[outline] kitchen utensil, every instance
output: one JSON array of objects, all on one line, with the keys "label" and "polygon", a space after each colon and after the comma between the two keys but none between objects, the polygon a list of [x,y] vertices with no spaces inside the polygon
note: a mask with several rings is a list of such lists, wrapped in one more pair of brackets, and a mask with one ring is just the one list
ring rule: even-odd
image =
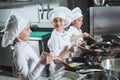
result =
[{"label": "kitchen utensil", "polygon": [[108,77],[104,71],[99,71],[98,69],[98,71],[87,73],[86,74],[86,75],[82,80],[120,80],[116,77],[111,75],[110,78],[111,79],[107,79],[107,77]]},{"label": "kitchen utensil", "polygon": [[83,69],[87,69],[93,65],[93,63],[85,58],[77,57],[72,57],[65,59],[66,63],[70,66],[68,68],[65,64],[65,69],[71,71],[76,72],[78,70]]},{"label": "kitchen utensil", "polygon": [[41,20],[43,20],[44,12],[44,6],[45,5],[41,4],[42,8],[41,13]]},{"label": "kitchen utensil", "polygon": [[82,80],[80,79],[84,77],[85,76],[81,74],[81,75],[74,72],[63,70],[62,71],[58,71],[58,72],[49,77],[49,80]]},{"label": "kitchen utensil", "polygon": [[70,67],[64,60],[58,57],[55,59],[57,59],[62,62],[65,66]]},{"label": "kitchen utensil", "polygon": [[[71,57],[66,59],[66,63],[70,64],[73,63],[73,64],[76,63],[82,63],[81,67],[82,69],[82,65],[84,67],[89,67],[93,65],[93,63],[87,59],[82,57]],[[78,67],[80,67],[79,65]],[[83,65],[83,63],[84,63],[84,64]]]},{"label": "kitchen utensil", "polygon": [[[67,70],[75,72],[77,70],[81,69],[81,67],[77,67],[81,65],[80,61],[79,63],[72,62],[74,61],[71,62],[71,59],[69,62],[68,60],[64,61],[60,58],[58,57],[57,59],[63,63],[65,67],[65,70]],[[68,59],[68,58],[67,57],[67,59]]]},{"label": "kitchen utensil", "polygon": [[103,6],[105,4],[105,0],[93,0],[94,4],[97,6]]},{"label": "kitchen utensil", "polygon": [[46,51],[44,49],[44,43],[45,42],[41,41],[42,47],[41,45],[42,49],[42,52]]},{"label": "kitchen utensil", "polygon": [[94,56],[98,55],[103,51],[99,50],[100,51],[96,50],[88,49],[81,46],[79,48],[81,49],[83,53],[93,55]]},{"label": "kitchen utensil", "polygon": [[119,6],[120,4],[120,0],[106,0],[106,4],[110,6]]},{"label": "kitchen utensil", "polygon": [[97,69],[82,69],[76,72],[82,73],[86,73],[95,72],[100,72],[105,70]]},{"label": "kitchen utensil", "polygon": [[47,18],[48,20],[48,16],[50,9],[50,2],[51,1],[47,0]]},{"label": "kitchen utensil", "polygon": [[101,65],[104,69],[109,70],[116,71],[120,71],[120,58],[115,58],[113,59],[107,59],[102,61]]},{"label": "kitchen utensil", "polygon": [[105,46],[103,47],[109,47],[113,44],[111,42],[107,41],[108,42],[102,41],[100,42],[96,42],[96,45],[101,47]]},{"label": "kitchen utensil", "polygon": [[87,43],[87,45],[91,45],[92,44],[95,42],[96,42],[96,40],[93,36],[89,35],[88,37],[84,37],[84,41],[88,42]]},{"label": "kitchen utensil", "polygon": [[101,66],[106,70],[107,74],[107,80],[119,80],[119,79],[115,77],[112,75],[111,76],[111,71],[115,71],[119,72],[120,70],[120,58],[115,58],[113,59],[112,57],[111,59],[107,59],[102,61]]},{"label": "kitchen utensil", "polygon": [[89,38],[93,40],[93,41],[97,41],[96,40],[93,36],[89,35]]}]

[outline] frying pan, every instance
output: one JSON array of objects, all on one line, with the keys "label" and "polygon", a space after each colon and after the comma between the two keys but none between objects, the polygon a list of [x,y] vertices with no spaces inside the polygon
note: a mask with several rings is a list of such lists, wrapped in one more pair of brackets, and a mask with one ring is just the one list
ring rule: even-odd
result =
[{"label": "frying pan", "polygon": [[85,58],[77,57],[71,57],[66,59],[65,60],[64,62],[60,60],[64,65],[65,66],[65,70],[74,71],[74,72],[81,69],[87,69],[92,65],[94,64]]},{"label": "frying pan", "polygon": [[75,63],[73,62],[79,63],[83,63],[87,66],[92,66],[94,64],[88,60],[88,59],[80,57],[69,57],[71,58],[67,58],[66,61],[68,63]]},{"label": "frying pan", "polygon": [[96,42],[95,44],[100,47],[104,47],[103,46],[106,48],[110,47],[111,45],[112,47],[112,43],[108,41],[106,42],[102,41],[100,42]]},{"label": "frying pan", "polygon": [[83,53],[88,54],[95,56],[100,54],[102,51],[101,50],[95,51],[97,50],[88,49],[81,46],[82,47],[78,47],[82,50]]},{"label": "frying pan", "polygon": [[102,61],[101,64],[102,67],[107,70],[118,71],[120,72],[120,58],[115,58],[113,59],[107,59]]},{"label": "frying pan", "polygon": [[84,37],[84,39],[87,43],[87,45],[90,45],[96,42],[96,39],[90,35],[88,37]]}]

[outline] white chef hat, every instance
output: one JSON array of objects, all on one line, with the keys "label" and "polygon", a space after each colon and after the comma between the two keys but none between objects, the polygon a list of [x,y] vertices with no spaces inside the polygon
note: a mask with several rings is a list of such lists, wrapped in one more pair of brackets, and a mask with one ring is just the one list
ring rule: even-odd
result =
[{"label": "white chef hat", "polygon": [[7,47],[9,44],[13,44],[13,42],[18,35],[19,35],[29,22],[29,21],[22,17],[16,12],[14,12],[12,11],[7,20],[5,25],[3,38],[2,39],[2,43],[1,43],[3,47]]},{"label": "white chef hat", "polygon": [[66,22],[66,26],[70,25],[71,21],[71,10],[66,7],[59,7],[49,12],[49,18],[51,22],[55,19],[54,18],[58,17],[63,18]]},{"label": "white chef hat", "polygon": [[80,17],[84,17],[83,16],[81,9],[78,7],[77,7],[73,9],[72,12],[72,21],[73,21]]}]

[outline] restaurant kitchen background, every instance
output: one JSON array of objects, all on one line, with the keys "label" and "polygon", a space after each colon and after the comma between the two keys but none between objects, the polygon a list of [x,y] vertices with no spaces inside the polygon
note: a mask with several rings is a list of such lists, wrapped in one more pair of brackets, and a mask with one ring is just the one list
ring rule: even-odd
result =
[{"label": "restaurant kitchen background", "polygon": [[[105,0],[107,1],[103,4],[104,3],[94,3],[94,1],[100,1],[98,0],[0,0],[0,44],[1,42],[3,33],[2,30],[4,28],[5,22],[9,14],[12,10],[18,11],[19,13],[30,21],[30,27],[32,30],[33,31],[40,31],[40,32],[44,31],[48,32],[53,30],[53,27],[48,19],[48,14],[50,10],[52,10],[57,7],[61,6],[65,6],[71,8],[69,9],[73,9],[75,7],[80,7],[84,16],[84,18],[82,28],[83,32],[87,32],[89,33],[99,41],[103,41],[103,45],[105,41],[103,40],[113,42],[111,43],[115,44],[113,47],[116,45],[120,45],[120,21],[119,23],[120,17],[120,1],[118,0]],[[2,66],[13,67],[12,57],[11,55],[12,53],[10,49],[8,48],[4,48],[0,46],[0,67]],[[49,51],[47,47],[46,46],[47,41],[49,38],[49,36],[47,36],[43,41],[40,40],[33,40],[35,39],[30,40],[30,44],[31,44],[38,55],[40,55],[40,52],[44,50],[47,51]],[[97,57],[101,59],[101,56]],[[118,52],[119,51],[120,53],[120,46]],[[105,49],[107,48],[102,47]],[[43,44],[42,42],[43,42],[45,43]],[[102,1],[104,0],[100,0]],[[119,57],[120,55],[119,56],[116,57]],[[42,47],[39,47],[40,46]]]},{"label": "restaurant kitchen background", "polygon": [[[30,26],[33,31],[52,31],[53,27],[48,19],[48,15],[49,11],[57,7],[62,6],[66,6],[70,8],[71,9],[72,9],[77,6],[80,6],[83,11],[83,15],[87,15],[83,17],[85,22],[82,27],[83,31],[89,32],[89,25],[88,21],[89,21],[88,15],[89,11],[88,10],[90,5],[87,3],[91,3],[92,0],[87,1],[85,0],[80,0],[82,1],[77,0],[76,2],[72,0],[0,0],[0,32],[1,30],[0,34],[0,41],[1,43],[3,33],[2,33],[1,29],[2,30],[4,28],[5,22],[9,14],[12,10],[18,11],[23,16],[29,20],[30,20],[30,24],[31,24]],[[0,65],[5,66],[10,66],[11,68],[12,64],[12,61],[11,54],[8,53],[12,53],[9,50],[9,49],[1,47],[1,44],[0,47]],[[38,55],[39,55],[39,52],[41,52],[39,45],[39,42],[37,41],[33,41],[32,39],[31,44],[35,50]],[[46,44],[48,38],[45,40],[44,40]],[[47,52],[49,50],[45,48]],[[45,44],[44,44],[45,47],[47,45]]]},{"label": "restaurant kitchen background", "polygon": [[[22,1],[18,0],[19,1],[15,0],[7,0],[9,1],[5,0],[7,1],[1,1],[0,4],[0,30],[1,30],[4,28],[5,24],[5,22],[7,18],[12,10],[19,12],[19,13],[30,21],[30,26],[33,31],[35,30],[40,31],[44,30],[45,31],[50,31],[54,28],[53,27],[48,19],[48,15],[49,11],[54,9],[55,8],[59,6],[67,6],[67,0],[63,1],[65,0],[20,0]],[[8,48],[2,48],[0,44],[0,65],[5,66],[12,66],[12,60],[11,56],[10,52],[11,53]],[[30,42],[33,47],[38,55],[39,55],[40,51],[39,45],[39,41],[37,40],[31,40]],[[0,36],[0,41],[1,43],[3,33],[1,32],[3,31],[1,31]]]}]

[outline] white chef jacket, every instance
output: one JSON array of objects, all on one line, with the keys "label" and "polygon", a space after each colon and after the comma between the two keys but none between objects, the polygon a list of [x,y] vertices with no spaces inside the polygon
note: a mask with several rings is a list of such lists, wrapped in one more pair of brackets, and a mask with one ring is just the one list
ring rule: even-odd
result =
[{"label": "white chef jacket", "polygon": [[[80,28],[79,30],[76,28],[72,26],[71,25],[69,29],[68,30],[68,31],[72,36],[82,34],[82,30]],[[81,53],[81,50],[79,48],[76,52],[72,53],[72,57],[79,57]],[[73,44],[71,45],[79,43],[83,41],[83,37],[79,37],[81,38],[75,40],[71,42]]]},{"label": "white chef jacket", "polygon": [[[59,55],[71,46],[70,37],[72,35],[68,34],[65,30],[64,33],[60,33],[58,32],[54,29],[49,40],[48,41],[48,47],[50,51],[50,53],[54,56],[58,56]],[[64,66],[61,64],[57,64],[57,65],[53,63],[51,63],[50,66],[50,73],[52,74],[58,70],[62,67]]]},{"label": "white chef jacket", "polygon": [[24,80],[39,80],[39,78],[44,68],[44,64],[43,66],[40,62],[40,57],[37,56],[35,52],[34,52],[32,48],[29,44],[28,42],[20,42],[22,43],[18,42],[14,45],[14,51],[13,56],[14,62],[18,71],[21,75],[23,79]]}]

